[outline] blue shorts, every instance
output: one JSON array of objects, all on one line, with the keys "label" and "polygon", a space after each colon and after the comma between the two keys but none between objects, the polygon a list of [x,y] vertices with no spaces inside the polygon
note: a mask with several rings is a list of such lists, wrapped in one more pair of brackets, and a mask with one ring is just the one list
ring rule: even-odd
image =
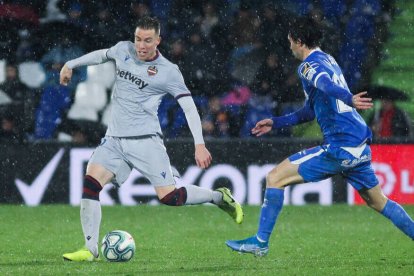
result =
[{"label": "blue shorts", "polygon": [[[374,188],[379,183],[371,166],[371,150],[369,145],[363,144],[365,145],[355,148],[346,148],[349,150],[346,150],[340,147],[331,147],[327,145],[318,146],[313,148],[307,149],[292,155],[288,158],[292,164],[299,164],[298,172],[306,182],[314,182],[323,180],[338,174],[342,174],[347,181],[357,190]],[[353,152],[352,155],[349,151]]]}]

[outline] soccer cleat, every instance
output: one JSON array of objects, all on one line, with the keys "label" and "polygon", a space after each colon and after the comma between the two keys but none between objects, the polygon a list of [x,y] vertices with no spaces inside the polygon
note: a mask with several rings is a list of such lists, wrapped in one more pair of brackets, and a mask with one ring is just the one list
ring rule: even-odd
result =
[{"label": "soccer cleat", "polygon": [[96,257],[85,247],[81,249],[72,253],[68,253],[64,254],[63,255],[64,260],[69,261],[81,262],[84,261],[99,261],[100,259]]},{"label": "soccer cleat", "polygon": [[235,251],[237,251],[241,253],[249,253],[253,254],[257,257],[263,257],[267,255],[269,250],[268,246],[268,242],[260,242],[255,235],[246,239],[242,240],[230,240],[226,241],[226,245]]},{"label": "soccer cleat", "polygon": [[216,191],[222,193],[223,199],[222,203],[218,204],[219,209],[220,208],[229,214],[236,222],[236,223],[240,224],[242,223],[244,214],[241,206],[233,197],[229,189],[224,187],[220,188],[219,187]]}]

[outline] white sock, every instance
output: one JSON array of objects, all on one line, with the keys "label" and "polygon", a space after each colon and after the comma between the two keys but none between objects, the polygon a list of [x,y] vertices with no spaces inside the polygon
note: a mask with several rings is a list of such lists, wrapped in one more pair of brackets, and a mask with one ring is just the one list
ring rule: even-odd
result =
[{"label": "white sock", "polygon": [[99,231],[102,213],[101,215],[101,207],[100,202],[96,200],[86,199],[81,199],[80,217],[81,219],[82,228],[85,240],[85,245],[91,252],[97,258],[99,254],[98,247]]},{"label": "white sock", "polygon": [[194,185],[185,185],[184,187],[186,188],[187,194],[187,198],[186,205],[192,205],[196,204],[209,203],[213,202],[215,204],[221,203],[222,199],[222,194],[219,192],[204,188]]}]

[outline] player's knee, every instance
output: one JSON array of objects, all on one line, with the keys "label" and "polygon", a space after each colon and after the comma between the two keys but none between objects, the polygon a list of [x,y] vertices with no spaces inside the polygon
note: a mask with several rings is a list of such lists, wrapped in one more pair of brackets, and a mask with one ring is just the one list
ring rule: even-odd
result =
[{"label": "player's knee", "polygon": [[386,202],[386,200],[365,200],[367,205],[371,208],[378,212],[381,212],[385,206]]},{"label": "player's knee", "polygon": [[278,173],[278,169],[276,168],[274,169],[266,175],[266,185],[269,187],[282,188],[284,187],[279,184],[281,183],[280,181],[281,179]]},{"label": "player's knee", "polygon": [[181,206],[185,204],[187,199],[187,190],[183,187],[182,187],[178,189],[176,188],[172,191],[166,195],[161,199],[160,200],[163,204],[171,206]]},{"label": "player's knee", "polygon": [[102,186],[96,179],[89,175],[86,175],[84,179],[83,191],[82,195],[82,199],[90,199],[99,201],[99,193],[102,189]]},{"label": "player's knee", "polygon": [[385,206],[387,202],[388,198],[383,194],[379,187],[376,187],[368,190],[362,189],[358,191],[360,195],[364,200],[369,207],[377,211],[377,212],[381,212]]}]

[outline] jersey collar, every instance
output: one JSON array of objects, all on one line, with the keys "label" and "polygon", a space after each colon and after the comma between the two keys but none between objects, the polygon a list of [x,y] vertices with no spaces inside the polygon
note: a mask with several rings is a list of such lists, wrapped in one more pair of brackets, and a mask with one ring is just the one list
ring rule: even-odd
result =
[{"label": "jersey collar", "polygon": [[155,60],[159,57],[160,53],[157,48],[156,53],[156,55],[151,59],[145,60],[145,62],[151,62]]}]

